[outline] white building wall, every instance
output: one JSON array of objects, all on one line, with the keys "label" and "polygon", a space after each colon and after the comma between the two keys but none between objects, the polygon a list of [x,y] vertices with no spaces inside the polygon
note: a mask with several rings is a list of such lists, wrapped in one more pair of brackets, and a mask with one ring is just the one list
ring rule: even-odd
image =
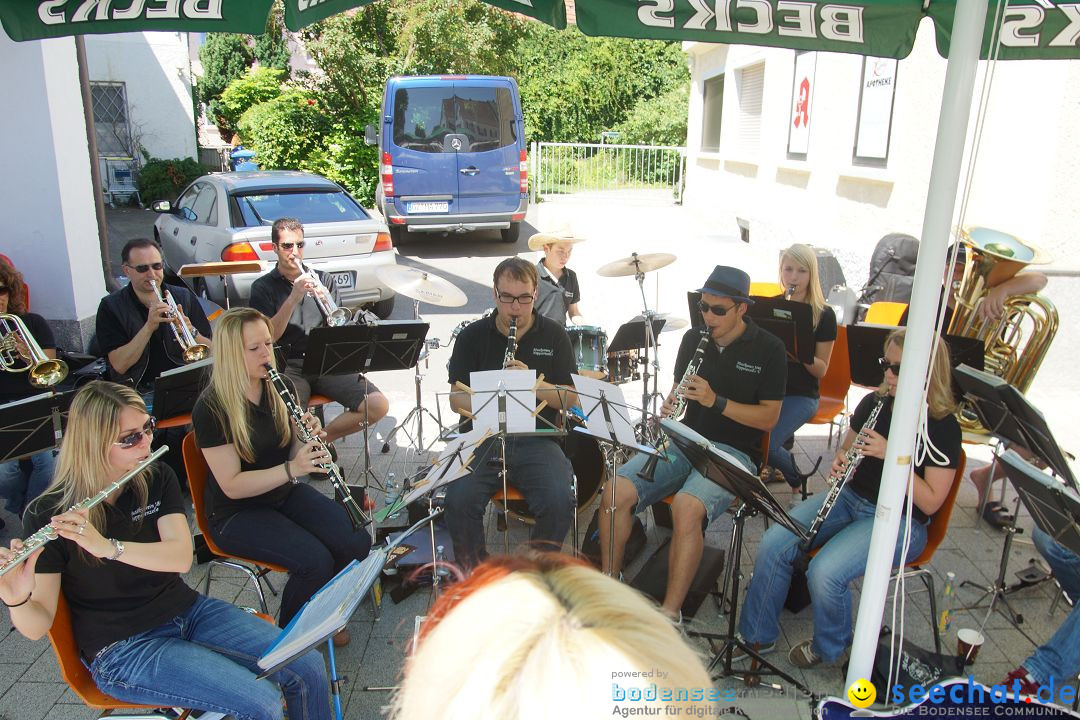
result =
[{"label": "white building wall", "polygon": [[191,91],[191,70],[187,33],[144,32],[86,36],[85,42],[91,82],[125,82],[132,135],[154,158],[196,157],[195,127]]}]

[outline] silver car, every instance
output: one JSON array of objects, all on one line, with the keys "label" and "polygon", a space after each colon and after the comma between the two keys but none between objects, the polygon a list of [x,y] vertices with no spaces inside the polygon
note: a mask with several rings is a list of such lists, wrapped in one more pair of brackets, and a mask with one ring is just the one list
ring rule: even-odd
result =
[{"label": "silver car", "polygon": [[153,209],[160,214],[155,223],[154,238],[160,243],[168,268],[178,273],[183,265],[224,261],[258,261],[262,271],[218,276],[194,277],[194,291],[224,306],[226,282],[231,303],[246,304],[252,282],[275,265],[276,259],[270,239],[271,224],[279,217],[295,217],[303,223],[306,245],[304,252],[305,264],[335,276],[343,304],[352,308],[369,304],[380,318],[389,317],[394,305],[394,291],[379,281],[375,271],[378,266],[396,264],[397,258],[386,223],[370,214],[340,186],[319,175],[295,171],[248,171],[209,174],[196,179],[182,192],[175,203],[160,200],[153,203]]}]

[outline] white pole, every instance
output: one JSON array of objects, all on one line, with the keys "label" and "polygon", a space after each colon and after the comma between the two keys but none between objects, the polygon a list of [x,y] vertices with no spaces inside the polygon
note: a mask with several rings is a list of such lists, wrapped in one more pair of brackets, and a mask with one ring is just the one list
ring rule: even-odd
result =
[{"label": "white pole", "polygon": [[937,306],[960,174],[988,0],[957,0],[933,162],[909,314],[908,330],[901,360],[902,367],[895,400],[878,503],[845,687],[871,675],[891,573],[891,565],[904,506],[908,479],[912,466],[916,434],[924,407],[921,398],[936,326]]}]

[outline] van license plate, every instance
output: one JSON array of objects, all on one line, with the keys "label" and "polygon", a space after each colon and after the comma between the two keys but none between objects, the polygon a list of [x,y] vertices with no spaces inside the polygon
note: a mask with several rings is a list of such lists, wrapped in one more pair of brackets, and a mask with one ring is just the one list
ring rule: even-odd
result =
[{"label": "van license plate", "polygon": [[336,283],[336,286],[340,289],[352,288],[354,285],[354,274],[351,272],[334,272],[328,274],[333,277]]},{"label": "van license plate", "polygon": [[407,204],[407,212],[411,214],[416,213],[448,213],[449,202],[411,202]]}]

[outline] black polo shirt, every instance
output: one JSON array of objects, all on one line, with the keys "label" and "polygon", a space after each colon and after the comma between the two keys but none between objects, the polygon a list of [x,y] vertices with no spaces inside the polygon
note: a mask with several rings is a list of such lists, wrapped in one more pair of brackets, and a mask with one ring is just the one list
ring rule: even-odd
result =
[{"label": "black polo shirt", "polygon": [[[61,574],[61,589],[70,606],[76,643],[84,656],[91,659],[105,646],[159,626],[187,610],[196,599],[196,592],[185,584],[178,573],[146,570],[121,562],[95,560],[71,541],[61,538],[46,544],[36,566],[36,573]],[[176,475],[168,465],[159,462],[152,465],[147,475],[147,501],[142,505],[129,482],[113,506],[106,503],[104,536],[122,541],[149,543],[161,541],[156,521],[165,516],[186,513]],[[48,524],[51,517],[61,511],[56,493],[46,492],[31,503],[23,520],[28,534]]]},{"label": "black polo shirt", "polygon": [[[526,333],[518,336],[518,346],[515,357],[543,376],[545,381],[554,384],[569,385],[573,382],[571,376],[577,369],[568,335],[561,325],[539,314],[534,309],[532,325]],[[472,323],[462,330],[456,340],[448,368],[449,381],[451,385],[459,381],[468,386],[471,372],[502,369],[508,338],[497,329],[495,322],[496,313]],[[553,424],[558,420],[558,410],[547,406],[539,415]],[[537,429],[546,429],[551,427],[537,419]],[[466,423],[461,430],[469,431],[471,423]]]},{"label": "black polo shirt", "polygon": [[537,264],[539,276],[538,300],[535,308],[537,312],[565,326],[570,306],[580,301],[580,289],[576,272],[565,266],[560,277],[557,281],[546,267],[542,258]]},{"label": "black polo shirt", "polygon": [[[277,344],[282,346],[287,358],[303,358],[306,352],[309,330],[324,323],[324,317],[315,299],[308,294],[294,309],[291,318]],[[250,306],[271,318],[278,312],[292,291],[292,283],[281,274],[276,264],[270,271],[257,279],[252,284],[249,302]],[[341,304],[336,283],[333,277],[319,270],[314,270],[336,303]]]},{"label": "black polo shirt", "polygon": [[[240,458],[240,472],[266,469],[281,465],[289,459],[290,441],[282,447],[274,422],[269,402],[273,388],[264,383],[262,396],[258,405],[247,401],[248,419],[255,461],[249,462]],[[290,494],[293,486],[287,482],[256,496],[239,499],[228,498],[210,471],[207,476],[203,499],[207,516],[219,522],[240,510],[260,506],[280,506]],[[209,388],[201,394],[192,411],[192,422],[199,448],[213,448],[233,443],[219,416],[213,407]],[[288,378],[283,378],[294,395],[296,390]]]},{"label": "black polo shirt", "polygon": [[[950,413],[943,418],[935,419],[931,416],[927,416],[927,433],[932,445],[947,457],[947,462],[943,464],[937,462],[926,452],[922,463],[916,465],[915,473],[924,479],[926,465],[956,469],[962,450],[962,432],[954,414]],[[848,484],[852,490],[870,502],[876,503],[885,460],[864,455]],[[859,404],[851,416],[850,431],[857,433],[862,429],[878,399],[876,393],[869,393]],[[887,438],[889,434],[894,398],[887,398],[877,418],[873,430]],[[913,505],[913,517],[925,524],[930,517]],[[921,449],[914,454],[917,459],[920,455]],[[921,447],[921,439],[916,442]]]},{"label": "black polo shirt", "polygon": [[[32,386],[28,379],[28,372],[8,372],[0,371],[0,404],[10,402],[42,393],[42,389]],[[43,317],[34,313],[26,313],[19,316],[37,344],[42,350],[55,349],[56,345],[54,337],[50,327]]]},{"label": "black polo shirt", "polygon": [[[801,362],[788,362],[787,371],[787,386],[786,395],[819,398],[819,379],[812,375]],[[835,314],[832,308],[826,305],[822,311],[819,321],[814,333],[815,347],[816,353],[816,343],[836,341],[837,333],[837,326]]]},{"label": "black polo shirt", "polygon": [[[713,342],[707,344],[701,369],[698,374],[707,380],[715,393],[735,402],[754,405],[769,400],[783,401],[786,384],[786,353],[783,342],[770,333],[762,331],[751,319],[743,317],[747,327],[734,342],[722,349]],[[712,408],[706,408],[694,401],[689,401],[682,422],[711,441],[723,442],[747,454],[759,466],[762,459],[761,446],[763,431],[738,423]],[[680,382],[702,335],[700,329],[692,328],[687,330],[682,339],[675,364],[675,383]]]}]

